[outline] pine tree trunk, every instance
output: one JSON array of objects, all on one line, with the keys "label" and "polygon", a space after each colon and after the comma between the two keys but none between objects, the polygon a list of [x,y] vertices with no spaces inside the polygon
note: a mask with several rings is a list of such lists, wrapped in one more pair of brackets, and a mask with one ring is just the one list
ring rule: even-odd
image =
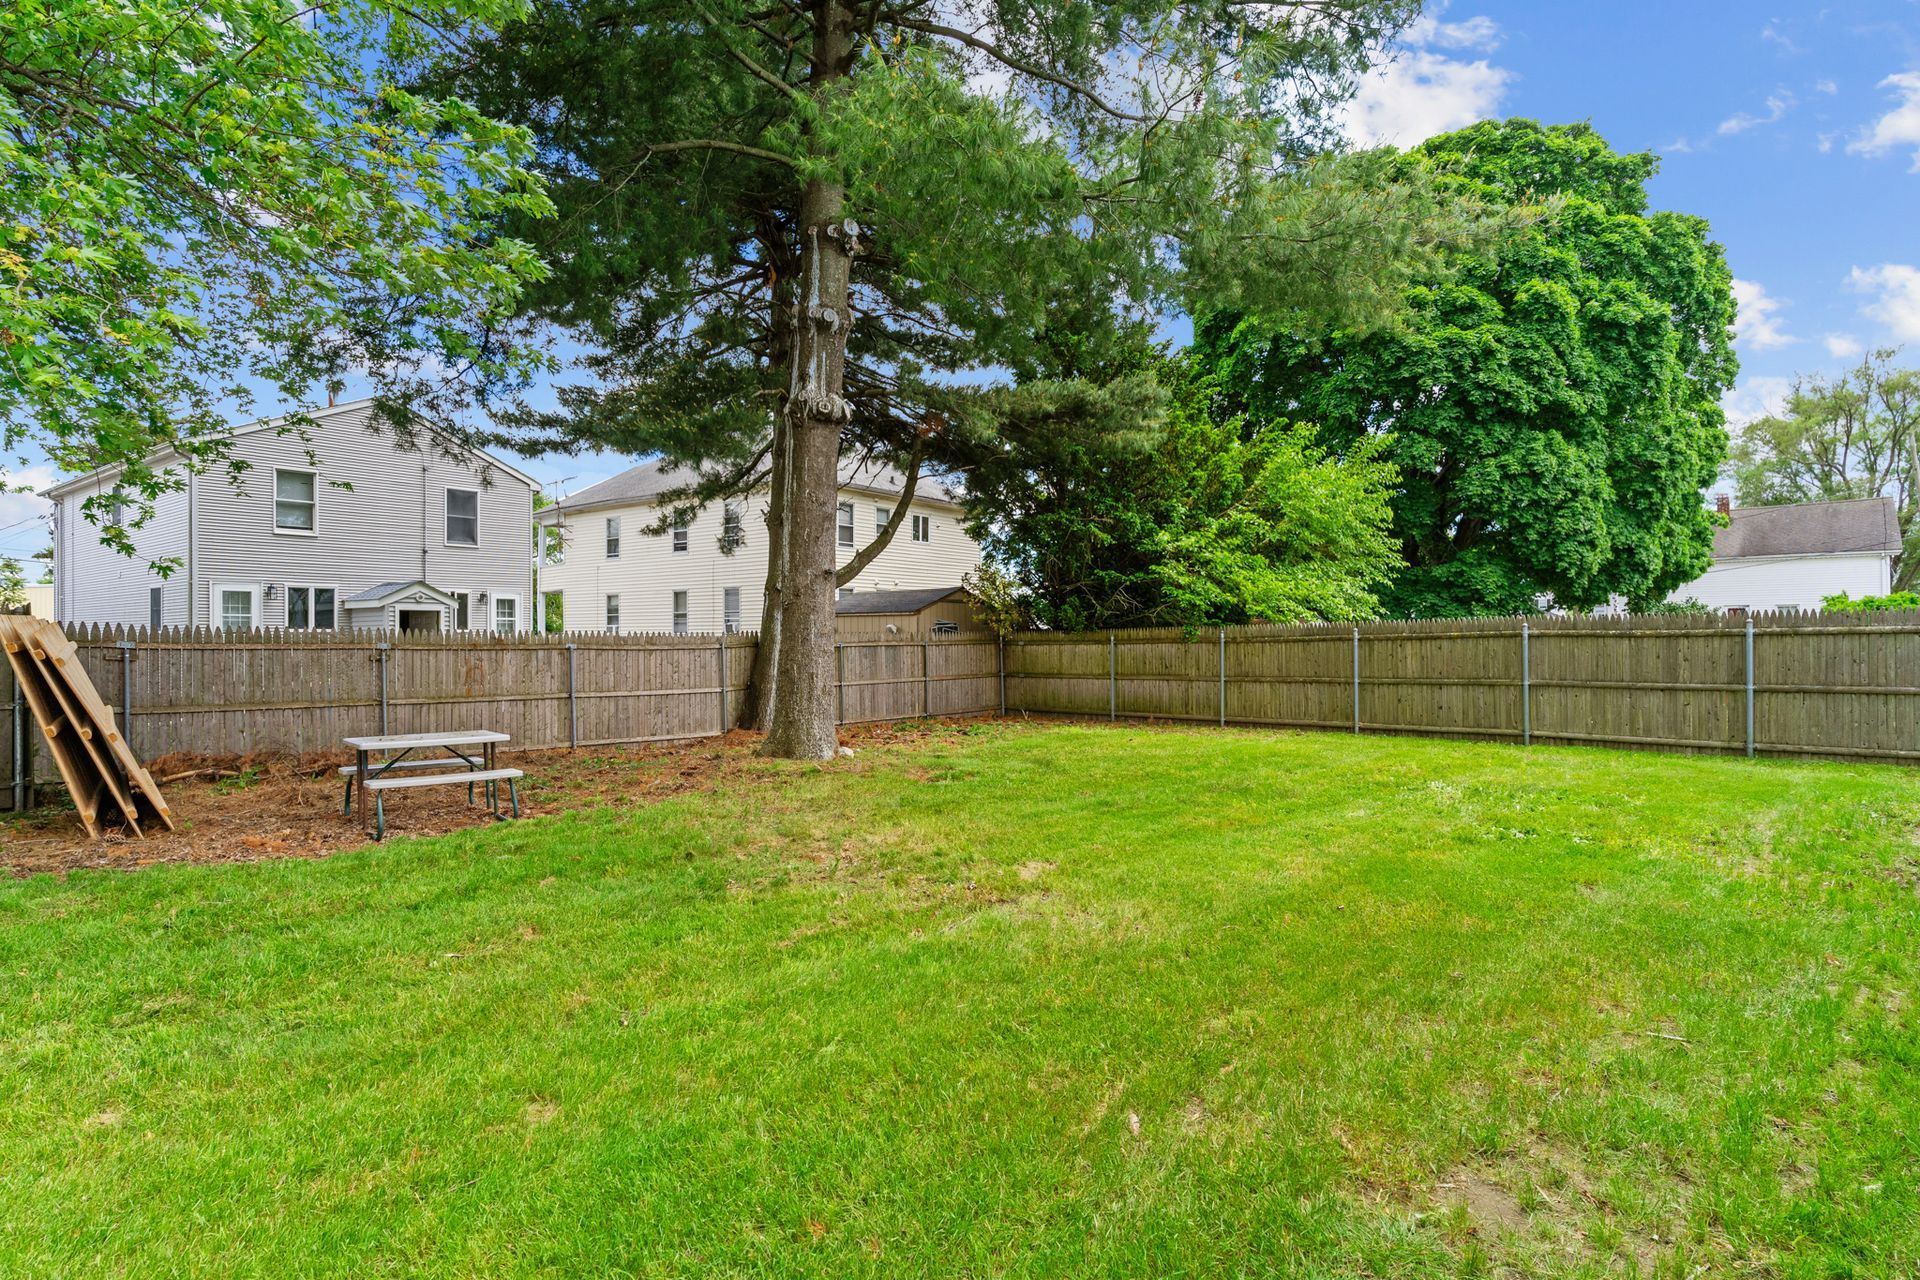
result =
[{"label": "pine tree trunk", "polygon": [[[851,413],[844,392],[844,359],[850,317],[849,285],[855,228],[843,222],[845,193],[840,185],[816,179],[808,181],[801,199],[802,260],[788,397],[785,406],[788,440],[784,551],[786,561],[774,658],[774,703],[763,754],[796,759],[828,759],[836,753],[838,697],[835,663],[836,514],[840,434]],[[821,0],[817,7],[811,78],[816,89],[846,74],[852,34],[852,19],[841,0]]]},{"label": "pine tree trunk", "polygon": [[768,561],[762,618],[752,671],[747,722],[753,729],[764,733],[770,729],[777,698],[776,670],[781,637],[781,611],[786,570],[786,489],[789,473],[786,461],[788,434],[784,422],[775,425],[771,451],[767,517]]}]

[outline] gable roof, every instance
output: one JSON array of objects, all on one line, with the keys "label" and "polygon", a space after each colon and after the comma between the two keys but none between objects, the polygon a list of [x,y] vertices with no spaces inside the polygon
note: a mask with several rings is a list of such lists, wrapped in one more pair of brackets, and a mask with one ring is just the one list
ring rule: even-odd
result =
[{"label": "gable roof", "polygon": [[[464,442],[429,423],[423,423],[424,429],[450,448],[476,457],[488,466],[497,468],[536,491],[542,488],[539,481],[484,449]],[[374,398],[368,397],[339,404],[304,411],[304,416],[323,422],[356,414],[371,419]],[[119,466],[107,466],[54,484],[41,491],[39,496],[49,499],[58,499],[81,487],[119,471]],[[276,429],[288,421],[290,414],[278,417],[255,420],[232,427],[224,433],[224,439],[233,440],[262,431]],[[155,465],[160,465],[173,450],[163,447],[152,456]]]},{"label": "gable roof", "polygon": [[907,614],[915,612],[964,593],[964,588],[956,586],[918,589],[906,589],[857,592],[835,598],[835,615]]},{"label": "gable roof", "polygon": [[1731,511],[1729,526],[1716,532],[1713,555],[1714,562],[1745,558],[1845,554],[1897,554],[1902,546],[1895,505],[1891,498],[1875,497],[1832,502],[1736,508]]},{"label": "gable roof", "polygon": [[[591,486],[542,510],[563,513],[603,507],[631,505],[652,502],[667,492],[684,488],[697,479],[697,471],[690,467],[670,467],[664,460],[656,459],[639,464]],[[839,471],[839,486],[897,498],[903,490],[906,476],[895,468],[871,464],[857,466],[843,462]],[[916,485],[915,498],[957,506],[958,502],[951,489],[942,480],[923,472]]]},{"label": "gable roof", "polygon": [[408,593],[420,593],[432,597],[444,606],[452,606],[457,603],[450,594],[432,586],[423,580],[385,582],[366,589],[340,601],[341,607],[349,609],[360,609],[380,606]]}]

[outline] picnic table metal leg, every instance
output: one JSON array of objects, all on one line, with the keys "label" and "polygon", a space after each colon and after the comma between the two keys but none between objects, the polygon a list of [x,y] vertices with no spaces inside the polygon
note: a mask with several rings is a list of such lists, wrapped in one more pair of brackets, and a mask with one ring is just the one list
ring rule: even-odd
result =
[{"label": "picnic table metal leg", "polygon": [[384,795],[376,792],[375,799],[376,823],[375,837],[377,842],[384,840]]},{"label": "picnic table metal leg", "polygon": [[369,754],[364,748],[356,751],[356,772],[354,784],[363,825],[365,820],[367,795],[366,786],[369,765]]},{"label": "picnic table metal leg", "polygon": [[517,795],[516,779],[508,778],[508,785],[512,803],[513,818],[517,819],[521,816],[519,803]]}]

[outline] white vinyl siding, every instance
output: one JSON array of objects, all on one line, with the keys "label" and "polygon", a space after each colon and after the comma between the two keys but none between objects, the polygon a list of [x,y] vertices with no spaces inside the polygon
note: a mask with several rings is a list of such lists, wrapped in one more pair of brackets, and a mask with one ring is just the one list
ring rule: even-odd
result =
[{"label": "white vinyl siding", "polygon": [[[219,625],[214,583],[246,584],[265,605],[271,625],[281,625],[287,583],[334,586],[338,627],[368,624],[364,611],[349,619],[343,600],[381,583],[424,579],[443,590],[489,591],[531,599],[533,490],[517,476],[474,455],[454,455],[430,442],[417,449],[400,448],[385,430],[372,427],[369,405],[317,411],[305,439],[264,426],[240,428],[231,439],[232,456],[250,467],[236,486],[221,469],[188,478],[180,490],[160,495],[153,518],[131,533],[137,554],[126,557],[100,545],[100,534],[79,508],[86,497],[113,491],[111,474],[77,487],[56,499],[56,614],[63,621],[144,625],[151,621],[151,589],[161,585],[164,626]],[[274,527],[278,472],[316,472],[336,483],[315,482],[315,530],[311,536],[286,536]],[[444,492],[451,487],[477,496],[478,546],[451,546],[444,541]],[[165,579],[147,567],[161,558],[179,562]],[[483,630],[489,619],[484,611],[474,619]]]},{"label": "white vinyl siding", "polygon": [[317,474],[309,470],[275,469],[274,524],[278,532],[311,535],[316,532],[317,488]]},{"label": "white vinyl siding", "polygon": [[1855,597],[1887,594],[1891,589],[1891,557],[1876,554],[1837,554],[1791,557],[1759,557],[1724,560],[1713,565],[1704,576],[1676,590],[1669,598],[1677,601],[1693,599],[1718,611],[1739,608],[1761,611],[1792,607],[1805,611],[1818,610],[1824,597],[1844,592]]},{"label": "white vinyl siding", "polygon": [[[741,503],[741,521],[749,536],[733,556],[722,552],[727,518],[724,504],[717,502],[695,514],[690,523],[690,553],[674,555],[666,532],[629,539],[619,560],[609,562],[603,555],[599,533],[607,516],[617,513],[630,530],[659,522],[664,512],[647,501],[567,513],[542,511],[543,521],[564,520],[570,531],[567,563],[542,567],[541,587],[562,592],[564,615],[574,627],[597,626],[607,594],[621,594],[624,632],[667,632],[673,627],[672,592],[689,588],[688,629],[693,634],[722,634],[728,622],[727,590],[739,591],[739,628],[756,631],[762,620],[768,541],[755,533],[764,523],[767,496],[756,492]],[[906,526],[852,583],[857,590],[954,587],[981,562],[979,547],[966,533],[962,511],[949,504],[927,498],[925,488],[901,519],[919,515],[928,523],[930,541],[914,543]],[[855,509],[854,547],[835,546],[842,565],[867,545],[878,531],[877,511],[893,511],[886,495],[849,486],[838,497]]]}]

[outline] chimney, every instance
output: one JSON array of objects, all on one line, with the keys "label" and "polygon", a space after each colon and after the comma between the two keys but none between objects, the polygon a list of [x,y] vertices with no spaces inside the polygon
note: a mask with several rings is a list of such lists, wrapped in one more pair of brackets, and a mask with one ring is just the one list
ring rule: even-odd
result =
[{"label": "chimney", "polygon": [[1717,514],[1724,516],[1731,515],[1731,501],[1729,495],[1722,493],[1715,496]]}]

